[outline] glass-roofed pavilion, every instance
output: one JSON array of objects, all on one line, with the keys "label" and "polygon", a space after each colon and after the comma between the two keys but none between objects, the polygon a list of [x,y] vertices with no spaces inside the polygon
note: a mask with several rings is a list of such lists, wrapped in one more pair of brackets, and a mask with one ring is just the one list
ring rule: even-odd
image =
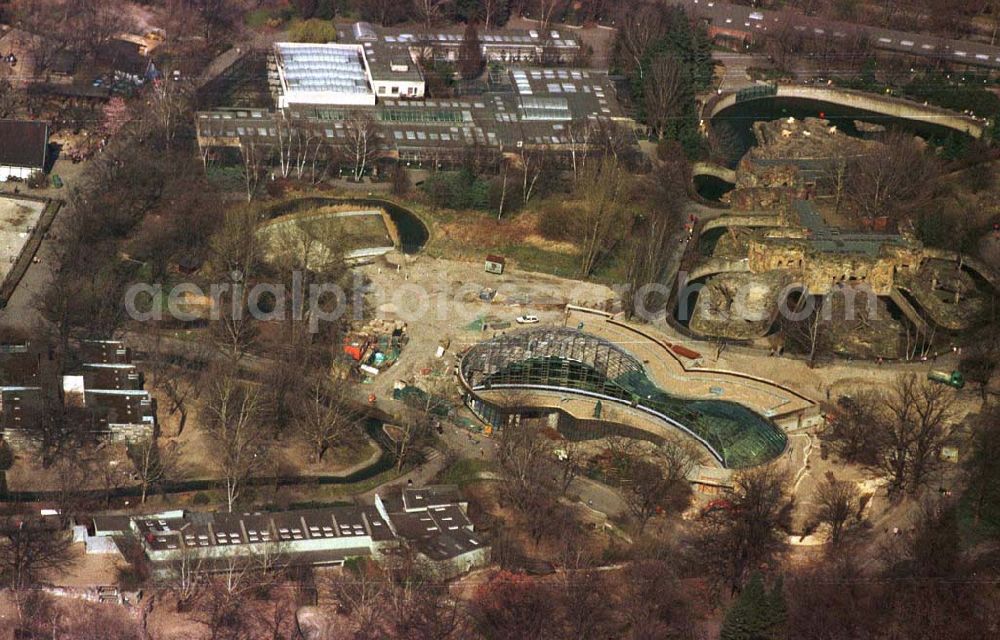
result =
[{"label": "glass-roofed pavilion", "polygon": [[460,364],[460,377],[467,391],[466,402],[479,417],[500,427],[502,411],[480,396],[478,392],[503,389],[551,390],[580,395],[631,406],[648,415],[650,419],[677,429],[700,442],[723,467],[744,468],[768,462],[782,453],[788,443],[786,434],[771,421],[742,405],[729,401],[682,398],[664,392],[649,379],[641,362],[622,348],[607,340],[572,329],[560,328],[537,328],[513,332],[475,345],[463,357]]}]

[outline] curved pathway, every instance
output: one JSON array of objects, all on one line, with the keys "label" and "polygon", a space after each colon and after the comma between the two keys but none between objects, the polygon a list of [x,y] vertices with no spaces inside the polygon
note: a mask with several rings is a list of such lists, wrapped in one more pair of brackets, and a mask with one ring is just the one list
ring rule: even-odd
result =
[{"label": "curved pathway", "polygon": [[987,124],[980,119],[937,107],[919,103],[896,97],[891,97],[840,88],[808,85],[778,84],[775,93],[763,93],[759,95],[742,97],[738,91],[714,97],[705,106],[705,120],[711,120],[727,109],[744,102],[777,98],[796,98],[820,101],[902,119],[916,121],[956,130],[977,138],[982,138]]},{"label": "curved pathway", "polygon": [[[567,326],[578,326],[583,323],[583,330],[620,346],[642,361],[651,380],[665,392],[685,397],[704,399],[730,400],[746,406],[763,415],[777,419],[809,412],[816,408],[816,403],[809,397],[792,389],[756,375],[721,369],[712,369],[699,366],[700,355],[657,335],[658,331],[650,326],[639,327],[616,319],[608,314],[576,307],[568,307]],[[679,351],[696,357],[678,356]]]}]

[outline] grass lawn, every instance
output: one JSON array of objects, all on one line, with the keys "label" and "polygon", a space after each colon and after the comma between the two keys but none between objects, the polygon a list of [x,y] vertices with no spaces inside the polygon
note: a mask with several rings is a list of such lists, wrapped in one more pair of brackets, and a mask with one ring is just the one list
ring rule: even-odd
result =
[{"label": "grass lawn", "polygon": [[382,215],[342,215],[349,211],[356,211],[357,207],[325,206],[279,217],[262,225],[260,229],[261,234],[267,237],[274,250],[288,241],[293,245],[298,248],[302,239],[309,238],[330,249],[342,250],[348,252],[359,249],[393,246],[394,243]]},{"label": "grass lawn", "polygon": [[[478,211],[460,211],[432,207],[420,201],[406,200],[399,204],[411,209],[431,226],[431,239],[424,251],[431,257],[478,262],[487,254],[501,255],[508,259],[510,265],[518,269],[566,278],[579,278],[579,249],[571,243],[547,240],[538,232],[538,214],[529,208],[498,221],[495,216]],[[606,284],[620,282],[624,269],[620,256],[614,254],[601,263],[589,280]]]},{"label": "grass lawn", "polygon": [[967,493],[962,496],[958,506],[958,528],[964,547],[971,547],[991,539],[1000,539],[1000,505],[990,505],[988,501],[978,523],[975,521],[972,497]]},{"label": "grass lawn", "polygon": [[460,487],[479,480],[478,475],[483,472],[495,471],[496,466],[493,462],[472,458],[463,458],[456,461],[441,471],[436,478],[436,482],[447,484],[454,484]]}]

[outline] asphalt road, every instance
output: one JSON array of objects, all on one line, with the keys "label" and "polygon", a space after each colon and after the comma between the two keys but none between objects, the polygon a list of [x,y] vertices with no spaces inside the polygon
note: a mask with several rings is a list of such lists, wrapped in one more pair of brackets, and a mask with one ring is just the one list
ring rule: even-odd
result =
[{"label": "asphalt road", "polygon": [[710,20],[713,26],[749,31],[762,34],[772,34],[787,28],[786,22],[793,21],[791,27],[806,36],[817,38],[831,38],[848,42],[851,37],[860,33],[866,33],[874,48],[927,57],[938,57],[951,62],[996,69],[1000,67],[1000,47],[966,41],[946,39],[919,33],[914,33],[828,20],[779,11],[769,11],[730,4],[714,0],[675,0],[695,15]]}]

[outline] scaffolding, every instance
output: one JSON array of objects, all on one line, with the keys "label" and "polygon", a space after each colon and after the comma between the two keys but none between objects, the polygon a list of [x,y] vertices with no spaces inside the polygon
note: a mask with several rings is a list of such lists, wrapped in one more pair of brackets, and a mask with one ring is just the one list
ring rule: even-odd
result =
[{"label": "scaffolding", "polygon": [[536,328],[502,335],[474,346],[463,357],[460,365],[462,378],[471,390],[466,400],[476,414],[496,427],[502,425],[504,411],[479,397],[475,392],[493,389],[541,389],[579,393],[632,406],[694,437],[702,443],[723,466],[733,468],[754,466],[778,457],[786,447],[788,437],[773,422],[743,406],[729,401],[682,398],[664,392],[649,379],[641,362],[622,348],[607,340],[572,329],[562,328]]}]

